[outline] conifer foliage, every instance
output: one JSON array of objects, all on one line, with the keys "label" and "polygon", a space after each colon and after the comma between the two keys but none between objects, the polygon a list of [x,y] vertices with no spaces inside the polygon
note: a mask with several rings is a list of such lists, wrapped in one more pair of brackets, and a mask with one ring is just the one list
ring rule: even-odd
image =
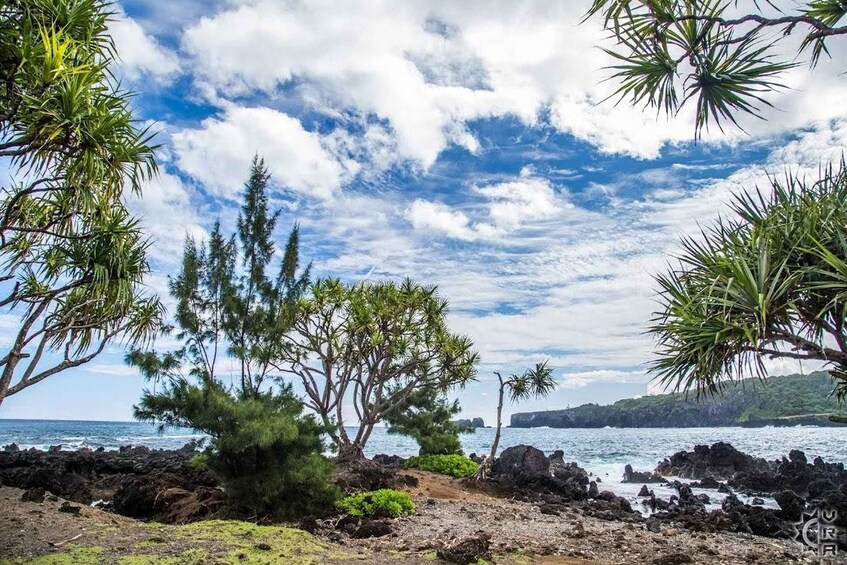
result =
[{"label": "conifer foliage", "polygon": [[234,235],[226,238],[217,222],[204,246],[189,237],[186,241],[180,273],[170,281],[170,292],[176,304],[173,330],[182,347],[166,352],[131,350],[126,361],[163,387],[157,392],[146,391],[136,409],[136,418],[199,429],[213,438],[205,456],[209,466],[223,481],[232,507],[253,516],[268,516],[282,519],[316,513],[333,506],[336,491],[329,482],[333,468],[323,456],[322,434],[328,430],[311,416],[303,416],[303,404],[285,384],[273,389],[270,385],[271,363],[286,345],[282,338],[293,322],[296,303],[308,285],[309,268],[299,269],[299,233],[296,225],[290,232],[282,259],[274,277],[270,274],[276,251],[273,237],[279,213],[268,211],[267,187],[270,175],[262,160],[254,159]]},{"label": "conifer foliage", "polygon": [[419,455],[462,455],[462,449],[458,434],[474,432],[473,428],[457,424],[453,419],[462,411],[458,400],[450,401],[444,392],[434,387],[423,387],[413,391],[398,407],[386,413],[384,420],[388,425],[388,434],[406,435],[415,439],[420,447]]}]

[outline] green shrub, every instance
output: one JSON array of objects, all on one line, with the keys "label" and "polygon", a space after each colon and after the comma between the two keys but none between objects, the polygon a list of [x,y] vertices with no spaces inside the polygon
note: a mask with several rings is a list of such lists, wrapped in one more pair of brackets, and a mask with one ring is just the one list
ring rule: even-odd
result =
[{"label": "green shrub", "polygon": [[415,457],[411,457],[406,461],[405,466],[409,468],[433,472],[460,478],[468,477],[474,474],[478,468],[478,464],[466,456],[458,455],[430,455]]},{"label": "green shrub", "polygon": [[415,512],[415,506],[409,494],[391,489],[382,489],[376,491],[364,492],[346,497],[337,503],[338,508],[352,516],[361,517],[395,517],[409,515]]},{"label": "green shrub", "polygon": [[311,416],[303,415],[303,404],[286,385],[278,391],[235,396],[218,380],[207,380],[198,386],[179,379],[155,394],[146,392],[136,410],[136,418],[195,428],[211,435],[211,441],[206,451],[192,458],[192,463],[207,466],[223,484],[230,508],[239,515],[288,520],[308,516],[319,516],[332,509],[340,493],[332,482],[333,464],[322,454],[324,450],[322,435],[327,430]]},{"label": "green shrub", "polygon": [[450,401],[442,390],[432,386],[425,386],[414,390],[401,404],[385,414],[383,419],[388,425],[388,433],[404,435],[414,438],[420,446],[419,456],[462,454],[462,447],[458,434],[475,432],[474,428],[456,423],[453,418],[462,411],[458,401]]}]

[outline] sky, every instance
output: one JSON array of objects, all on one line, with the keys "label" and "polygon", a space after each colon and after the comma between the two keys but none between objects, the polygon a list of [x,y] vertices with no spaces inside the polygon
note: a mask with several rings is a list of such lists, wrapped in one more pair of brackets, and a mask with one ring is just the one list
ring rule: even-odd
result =
[{"label": "sky", "polygon": [[[764,120],[742,118],[742,130],[713,131],[695,144],[692,107],[671,118],[611,100],[606,37],[598,21],[580,23],[590,1],[417,1],[123,0],[110,27],[122,60],[114,71],[133,92],[136,116],[158,132],[160,175],[128,203],[152,237],[150,286],[168,305],[167,280],[177,270],[185,235],[203,239],[216,219],[233,230],[240,195],[254,154],[262,156],[271,170],[271,203],[282,210],[277,236],[282,243],[294,222],[301,224],[301,256],[313,263],[315,276],[337,276],[349,281],[411,278],[436,285],[450,305],[449,327],[471,336],[481,356],[478,381],[457,392],[466,416],[493,420],[497,394],[492,371],[517,372],[548,359],[560,386],[548,398],[505,407],[505,413],[599,403],[658,392],[646,370],[656,345],[645,331],[657,306],[654,275],[665,270],[679,248],[678,241],[726,213],[731,195],[767,185],[767,176],[789,170],[815,178],[821,164],[840,156],[847,139],[847,86],[842,75],[847,42],[832,42],[831,57],[812,72],[803,63],[782,77],[789,88],[770,94]],[[116,343],[91,364],[60,374],[7,399],[0,408],[0,418],[128,420],[146,382],[123,362],[124,349]],[[0,345],[9,343],[19,317],[14,311],[0,312]],[[772,375],[808,370],[791,362],[772,362]]]}]

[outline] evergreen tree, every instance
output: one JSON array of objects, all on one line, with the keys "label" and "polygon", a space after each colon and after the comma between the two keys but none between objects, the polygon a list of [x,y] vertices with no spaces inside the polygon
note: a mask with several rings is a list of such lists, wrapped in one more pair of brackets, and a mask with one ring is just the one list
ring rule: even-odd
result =
[{"label": "evergreen tree", "polygon": [[[262,160],[254,159],[238,221],[237,234],[226,239],[216,222],[205,247],[187,237],[180,273],[170,281],[169,289],[177,304],[174,317],[176,336],[183,346],[164,353],[134,349],[127,356],[127,362],[139,368],[147,378],[165,382],[158,394],[146,390],[134,413],[138,419],[194,428],[210,435],[213,441],[205,453],[208,464],[224,483],[231,507],[246,513],[283,519],[317,513],[331,506],[336,494],[330,483],[332,468],[324,453],[322,435],[330,430],[310,416],[303,416],[303,404],[285,384],[276,391],[266,385],[270,361],[285,345],[281,338],[292,325],[296,306],[308,283],[309,267],[299,274],[299,237],[297,225],[290,232],[277,276],[271,279],[267,274],[276,251],[273,236],[279,212],[269,214],[267,195],[268,172]],[[223,350],[239,366],[231,387],[226,386],[218,367]]]},{"label": "evergreen tree", "polygon": [[462,411],[457,399],[450,403],[446,395],[436,387],[427,386],[415,390],[399,405],[385,415],[384,420],[388,425],[388,433],[409,436],[415,439],[420,447],[419,455],[439,455],[462,454],[459,433],[474,433],[474,428],[458,424],[452,419]]}]

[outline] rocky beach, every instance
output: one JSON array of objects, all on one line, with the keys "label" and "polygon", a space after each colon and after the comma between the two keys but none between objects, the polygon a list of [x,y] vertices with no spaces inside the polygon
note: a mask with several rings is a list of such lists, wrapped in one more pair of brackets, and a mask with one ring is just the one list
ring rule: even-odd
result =
[{"label": "rocky beach", "polygon": [[[626,481],[643,484],[637,502],[617,495],[598,478],[571,461],[560,451],[548,454],[525,444],[504,449],[486,480],[461,479],[405,468],[401,457],[382,455],[338,468],[335,482],[346,491],[394,488],[410,492],[418,510],[411,517],[364,519],[341,515],[283,525],[251,525],[226,511],[223,491],[212,474],[197,464],[194,444],[179,450],[153,450],[143,447],[126,447],[119,450],[21,450],[12,445],[0,452],[1,501],[0,554],[3,563],[55,563],[64,555],[73,563],[234,563],[415,562],[476,563],[481,559],[496,563],[751,563],[814,563],[818,556],[797,540],[796,524],[803,524],[803,512],[817,507],[834,509],[839,517],[833,524],[843,530],[847,513],[847,472],[842,465],[807,459],[801,451],[792,451],[780,460],[769,461],[748,455],[723,442],[674,453],[651,470],[627,469]],[[230,541],[225,533],[259,527],[257,541],[245,549],[243,536]],[[671,485],[677,494],[665,499],[650,491],[657,484]],[[773,497],[778,508],[764,507],[755,496]],[[706,509],[711,497],[721,498],[720,508]],[[737,495],[752,496],[753,505],[742,502]],[[80,562],[83,550],[94,557]],[[295,554],[298,546],[313,553]]]}]

